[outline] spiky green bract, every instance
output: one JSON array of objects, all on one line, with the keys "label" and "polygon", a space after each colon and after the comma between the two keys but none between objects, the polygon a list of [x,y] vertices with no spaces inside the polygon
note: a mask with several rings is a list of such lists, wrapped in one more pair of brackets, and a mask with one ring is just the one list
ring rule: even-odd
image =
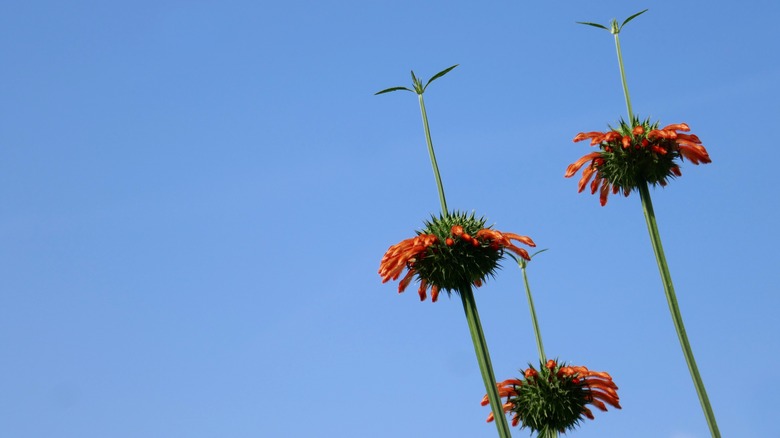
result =
[{"label": "spiky green bract", "polygon": [[[485,228],[486,219],[482,217],[477,218],[473,212],[469,214],[456,211],[448,215],[432,216],[431,220],[425,222],[425,228],[417,234],[431,234],[437,236],[438,242],[430,247],[426,256],[413,264],[420,278],[427,280],[428,284],[435,285],[449,293],[458,292],[465,286],[484,281],[488,276],[492,276],[498,267],[498,262],[503,254],[503,249],[488,242],[480,241],[474,244],[475,239],[469,239],[464,237],[476,236],[477,232]],[[464,232],[463,237],[457,237],[452,234],[453,225],[462,227]]]},{"label": "spiky green bract", "polygon": [[[668,179],[676,176],[672,169],[679,169],[675,160],[681,157],[677,143],[674,139],[666,138],[656,138],[648,139],[647,134],[659,128],[659,122],[651,123],[649,118],[641,122],[638,117],[634,117],[630,125],[621,119],[617,128],[610,127],[611,130],[620,134],[620,138],[600,144],[602,162],[597,165],[599,175],[610,183],[612,187],[625,193],[638,189],[639,185],[645,183],[666,185]],[[641,125],[641,132],[634,134]]]},{"label": "spiky green bract", "polygon": [[[541,363],[538,372],[530,363],[523,384],[515,387],[517,395],[513,400],[514,404],[512,412],[516,413],[519,418],[523,428],[528,428],[537,432],[539,437],[554,436],[555,432],[573,429],[580,423],[582,411],[588,402],[587,382],[576,375],[566,375],[558,371],[567,364],[556,364],[552,369]],[[532,369],[536,373],[528,373]]]}]

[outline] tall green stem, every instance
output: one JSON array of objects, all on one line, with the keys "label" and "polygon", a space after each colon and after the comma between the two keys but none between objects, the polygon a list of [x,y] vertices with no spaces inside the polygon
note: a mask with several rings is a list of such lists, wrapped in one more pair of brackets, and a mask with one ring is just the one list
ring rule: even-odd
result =
[{"label": "tall green stem", "polygon": [[521,268],[526,292],[526,294],[530,311],[533,325],[539,357],[542,364],[546,363],[547,359],[545,354],[539,325],[531,292],[526,270],[527,262],[523,260],[519,264]]},{"label": "tall green stem", "polygon": [[615,32],[614,35],[615,42],[619,66],[621,78],[629,119],[629,124],[633,123],[633,113],[631,103],[625,72],[618,32]]},{"label": "tall green stem", "polygon": [[487,345],[482,328],[478,312],[471,285],[466,285],[459,290],[460,294],[478,362],[498,433],[501,438],[511,438],[509,427],[504,413],[499,395]]},{"label": "tall green stem", "polygon": [[676,332],[700,402],[710,430],[712,437],[720,438],[720,434],[712,408],[703,382],[694,358],[693,352],[688,339],[674,289],[671,277],[660,238],[649,190],[646,183],[641,183],[639,188],[643,209],[656,259],[663,283],[664,289]]},{"label": "tall green stem", "polygon": [[[540,360],[540,364],[543,366],[547,361],[544,349],[539,325],[532,296],[527,274],[526,269],[528,262],[522,259],[517,261],[521,268],[527,298],[532,320],[538,353]],[[558,431],[552,430],[547,432],[546,436],[539,438],[558,438]]]},{"label": "tall green stem", "polygon": [[449,213],[446,202],[443,186],[432,143],[428,121],[422,92],[418,94],[418,95],[421,112],[427,145],[432,166],[437,186],[443,215],[447,216]]},{"label": "tall green stem", "polygon": [[[638,187],[652,245],[656,258],[663,284],[666,297],[677,335],[702,408],[709,428],[713,438],[721,438],[717,423],[691,348],[684,325],[682,316],[679,308],[670,273],[663,249],[656,221],[648,186],[646,182],[640,182]],[[615,40],[622,84],[629,117],[629,123],[633,123],[633,115],[619,40],[618,32],[613,32]]]},{"label": "tall green stem", "polygon": [[[459,290],[478,362],[498,432],[499,438],[512,438],[499,395],[486,341],[481,324],[471,285],[467,284]],[[422,93],[418,93],[427,145],[438,190],[443,215],[449,216],[442,182],[438,167],[430,134],[426,110]]]}]

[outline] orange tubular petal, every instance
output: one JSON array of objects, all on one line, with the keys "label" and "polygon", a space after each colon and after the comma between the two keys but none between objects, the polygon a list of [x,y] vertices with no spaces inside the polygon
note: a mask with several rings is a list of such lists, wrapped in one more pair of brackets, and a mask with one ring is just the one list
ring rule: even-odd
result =
[{"label": "orange tubular petal", "polygon": [[614,382],[609,374],[604,372],[589,371],[583,376],[587,378],[588,382],[596,384],[604,384],[610,386],[615,386]]},{"label": "orange tubular petal", "polygon": [[596,167],[591,165],[585,168],[582,173],[582,176],[578,184],[578,193],[582,192],[592,177],[597,171]]},{"label": "orange tubular petal", "polygon": [[481,229],[476,233],[476,237],[490,240],[494,240],[499,241],[504,240],[504,235],[500,232],[495,230],[489,229]]},{"label": "orange tubular petal", "polygon": [[439,292],[439,287],[435,285],[433,287],[432,285],[431,292],[432,302],[436,302],[438,298]]},{"label": "orange tubular petal", "polygon": [[655,152],[660,155],[664,155],[667,154],[667,150],[657,145],[653,145],[649,148],[654,152]]},{"label": "orange tubular petal", "polygon": [[587,407],[583,407],[582,409],[582,413],[588,418],[592,420],[596,419],[595,418],[591,411]]},{"label": "orange tubular petal", "polygon": [[702,145],[698,143],[692,142],[688,140],[683,139],[679,139],[677,140],[678,146],[685,146],[697,151],[698,152],[704,155],[708,155],[706,148]]},{"label": "orange tubular petal", "polygon": [[531,259],[529,253],[524,249],[511,244],[504,246],[508,249],[522,257],[524,259],[530,261]]},{"label": "orange tubular petal", "polygon": [[700,144],[702,143],[701,141],[696,135],[692,134],[678,134],[676,138]]},{"label": "orange tubular petal", "polygon": [[607,202],[607,198],[609,193],[610,187],[610,186],[607,180],[603,180],[600,193],[600,202],[601,206],[605,206]]},{"label": "orange tubular petal", "polygon": [[598,189],[598,187],[603,178],[597,175],[590,184],[591,194],[595,194]]},{"label": "orange tubular petal", "polygon": [[697,165],[701,162],[706,163],[712,162],[711,161],[708,156],[700,154],[699,152],[692,148],[687,146],[679,145],[679,151],[682,156],[687,159],[693,164]]},{"label": "orange tubular petal", "polygon": [[634,135],[640,135],[644,133],[644,128],[642,125],[638,125],[633,128],[632,133]]},{"label": "orange tubular petal", "polygon": [[426,299],[427,295],[426,293],[428,285],[426,280],[422,279],[420,283],[420,288],[419,286],[418,293],[422,302]]},{"label": "orange tubular petal", "polygon": [[382,282],[384,283],[390,280],[396,280],[405,267],[405,263],[395,263],[395,266],[387,267],[384,273],[380,273],[383,277]]},{"label": "orange tubular petal", "polygon": [[486,423],[487,421],[488,423],[494,421],[494,416],[492,412],[488,415]]},{"label": "orange tubular petal", "polygon": [[612,381],[612,379],[611,375],[605,372],[592,371],[585,368],[585,372],[586,372],[588,376],[599,377],[597,378],[605,379],[611,381]]},{"label": "orange tubular petal", "polygon": [[[586,139],[590,139],[594,140],[599,139],[605,135],[604,133],[600,132],[592,131],[594,132],[580,133],[572,140],[576,142],[582,141]],[[593,143],[592,141],[591,145],[600,143],[600,140]]]},{"label": "orange tubular petal", "polygon": [[590,393],[593,398],[598,398],[611,404],[612,402],[617,403],[619,402],[619,398],[617,394],[614,390],[608,389],[598,388],[600,390],[596,390],[597,388],[590,388]]},{"label": "orange tubular petal", "polygon": [[677,132],[670,130],[652,130],[647,134],[647,138],[651,140],[657,138],[669,139],[673,139],[677,138]]},{"label": "orange tubular petal", "polygon": [[594,396],[594,400],[598,399],[609,404],[618,409],[622,409],[622,408],[619,403],[619,399],[614,398],[608,396],[604,394],[599,394],[598,398]]},{"label": "orange tubular petal", "polygon": [[598,390],[603,391],[607,393],[611,396],[617,398],[618,396],[616,391],[617,387],[614,382],[608,381],[587,379],[587,383],[591,390]]},{"label": "orange tubular petal", "polygon": [[532,247],[536,247],[536,245],[530,237],[518,235],[514,233],[504,233],[505,236],[510,239],[519,241],[520,242],[528,246]]},{"label": "orange tubular petal", "polygon": [[[685,141],[678,141],[678,144],[681,155],[682,154],[693,162],[696,161],[700,161],[704,163],[711,163],[708,153],[704,147],[700,145],[693,143]],[[696,156],[696,160],[693,159],[692,156]]]},{"label": "orange tubular petal", "polygon": [[405,276],[401,281],[399,284],[398,291],[400,293],[402,293],[410,283],[411,282],[416,271],[414,270],[409,270]]},{"label": "orange tubular petal", "polygon": [[671,124],[666,126],[661,130],[668,131],[666,130],[681,131],[687,132],[691,130],[690,129],[688,125],[684,123],[680,123],[678,124]]},{"label": "orange tubular petal", "polygon": [[569,165],[564,176],[568,178],[574,175],[583,165],[589,161],[599,157],[601,152],[592,152],[582,157],[574,163]]},{"label": "orange tubular petal", "polygon": [[594,399],[588,402],[602,411],[606,412],[607,410],[606,405],[602,402],[599,400]]}]

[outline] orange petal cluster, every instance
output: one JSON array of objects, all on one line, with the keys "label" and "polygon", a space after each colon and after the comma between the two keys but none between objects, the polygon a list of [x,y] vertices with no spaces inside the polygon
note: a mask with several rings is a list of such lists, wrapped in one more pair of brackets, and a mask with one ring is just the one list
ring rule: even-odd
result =
[{"label": "orange petal cluster", "polygon": [[[523,381],[518,379],[507,379],[507,380],[497,383],[499,398],[507,397],[507,402],[501,405],[505,414],[511,413],[515,406],[515,402],[511,399],[518,396],[517,390],[523,383]],[[512,426],[517,426],[520,420],[519,415],[515,413],[512,418],[511,422]],[[481,405],[485,406],[489,405],[489,400],[486,394],[481,401]],[[487,422],[492,422],[495,418],[492,412],[487,416]]]},{"label": "orange petal cluster", "polygon": [[[606,204],[609,193],[616,194],[622,190],[626,197],[634,187],[622,187],[610,183],[599,170],[609,157],[602,152],[611,153],[616,146],[625,149],[629,149],[638,136],[643,139],[633,147],[637,149],[646,148],[659,155],[665,155],[676,149],[680,156],[697,165],[701,163],[711,163],[710,157],[697,135],[681,133],[690,131],[689,125],[683,123],[668,125],[660,129],[653,129],[645,134],[645,126],[637,125],[632,128],[629,135],[623,135],[620,131],[614,130],[606,132],[581,132],[573,139],[574,143],[590,139],[590,146],[601,145],[602,150],[587,154],[568,166],[564,176],[568,178],[574,176],[579,170],[585,166],[578,184],[578,192],[582,192],[590,182],[591,195],[600,192],[600,202],[602,206]],[[676,165],[672,165],[669,170],[674,176],[681,176],[680,168]],[[675,146],[670,149],[667,142],[665,146],[655,140],[672,140]],[[666,179],[661,179],[658,183],[664,187],[667,183]]]},{"label": "orange petal cluster", "polygon": [[662,138],[674,140],[678,146],[680,154],[694,164],[705,163],[711,163],[711,160],[706,150],[703,146],[701,141],[695,134],[683,134],[676,131],[690,132],[689,126],[683,122],[679,124],[672,124],[660,129],[650,131],[647,135],[648,139]]},{"label": "orange petal cluster", "polygon": [[[618,388],[613,381],[611,376],[605,372],[592,371],[583,366],[563,366],[558,371],[558,377],[567,376],[573,376],[576,384],[578,379],[584,381],[587,387],[587,392],[588,402],[597,408],[603,411],[607,411],[606,403],[618,409],[621,409],[617,392]],[[591,420],[595,418],[592,413],[587,407],[583,407],[583,414]],[[546,366],[551,367],[550,362],[553,362],[552,367],[556,366],[551,359]]]},{"label": "orange petal cluster", "polygon": [[[608,373],[592,371],[583,366],[563,366],[553,375],[558,378],[572,377],[572,382],[576,384],[584,383],[586,401],[600,410],[607,411],[607,404],[621,410],[617,387]],[[500,398],[506,398],[506,402],[502,406],[503,411],[507,414],[514,412],[511,421],[512,426],[517,426],[521,420],[516,410],[518,392],[523,385],[533,384],[534,379],[539,378],[539,371],[529,367],[524,373],[525,380],[515,379],[508,379],[496,384]],[[581,414],[590,419],[595,419],[591,409],[583,407]],[[555,360],[549,359],[545,365],[552,372],[558,365]],[[480,405],[485,406],[489,404],[488,396],[484,395]],[[487,416],[487,422],[491,422],[495,419],[492,412]]]},{"label": "orange petal cluster", "polygon": [[[403,293],[418,272],[414,267],[417,262],[428,255],[429,248],[442,242],[435,234],[421,234],[416,237],[404,240],[397,244],[391,246],[384,255],[380,263],[379,273],[384,283],[390,280],[397,280],[405,268],[409,270],[399,282],[398,292]],[[495,250],[507,249],[530,261],[528,252],[514,244],[513,240],[532,247],[537,246],[530,237],[485,228],[480,230],[473,237],[465,232],[462,226],[454,224],[451,228],[451,237],[445,237],[443,244],[447,246],[453,246],[459,241],[468,243],[476,247],[486,244]],[[427,299],[427,291],[430,286],[432,302],[436,302],[441,289],[438,284],[430,284],[427,278],[420,278],[420,284],[418,291],[421,301]],[[473,284],[479,288],[482,284],[482,279],[477,279]]]},{"label": "orange petal cluster", "polygon": [[[505,248],[517,254],[527,260],[531,260],[527,251],[513,244],[510,240],[515,240],[531,247],[537,246],[529,236],[523,236],[513,233],[507,233],[485,228],[478,231],[475,238],[471,239],[478,244],[480,240],[487,242],[495,249],[501,248]],[[462,228],[458,227],[453,227],[452,232],[454,236],[462,237]],[[459,230],[455,228],[460,228]]]},{"label": "orange petal cluster", "polygon": [[[390,247],[384,255],[380,263],[379,273],[384,283],[390,280],[397,280],[404,268],[408,268],[408,271],[399,284],[398,292],[402,293],[410,283],[416,273],[414,266],[415,262],[425,256],[429,247],[438,242],[438,238],[434,235],[428,234],[422,234],[412,238],[406,239],[397,244]],[[428,286],[426,281],[422,278],[420,287],[418,291],[421,300],[425,300]],[[437,300],[439,291],[437,285],[432,285],[432,302]]]}]

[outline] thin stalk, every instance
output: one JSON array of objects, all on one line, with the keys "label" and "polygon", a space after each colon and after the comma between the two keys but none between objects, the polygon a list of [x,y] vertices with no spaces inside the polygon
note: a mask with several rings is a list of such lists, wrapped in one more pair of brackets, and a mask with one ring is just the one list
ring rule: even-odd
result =
[{"label": "thin stalk", "polygon": [[418,94],[418,95],[427,145],[432,166],[437,186],[443,215],[447,216],[449,213],[447,206],[442,182],[433,147],[424,101],[422,92]]},{"label": "thin stalk", "polygon": [[[522,260],[518,260],[522,272],[527,298],[532,320],[538,353],[540,360],[540,364],[543,366],[547,361],[544,349],[539,325],[532,296],[527,274],[526,269],[528,261]],[[545,437],[539,437],[542,438],[558,438],[558,432],[553,430],[554,431],[548,431]]]},{"label": "thin stalk", "polygon": [[629,124],[633,123],[633,113],[631,103],[625,72],[620,43],[619,38],[619,33],[615,32],[614,35],[615,42],[619,66],[621,78],[629,119]]},{"label": "thin stalk", "polygon": [[[638,187],[652,245],[662,280],[666,297],[677,335],[702,408],[709,428],[713,438],[720,438],[720,434],[712,408],[702,379],[697,366],[687,335],[679,307],[670,273],[663,249],[656,221],[648,186],[646,182],[640,182]],[[629,119],[629,123],[633,123],[633,115],[618,34],[616,31],[614,35],[623,88]]]},{"label": "thin stalk", "polygon": [[[467,284],[460,288],[459,292],[462,300],[464,310],[480,370],[491,407],[498,433],[500,438],[511,438],[510,429],[505,417],[495,378],[486,340],[484,336],[471,285]],[[429,154],[436,182],[443,216],[449,215],[443,186],[432,142],[423,96],[421,91],[418,96]]]},{"label": "thin stalk", "polygon": [[715,416],[708,397],[687,336],[668,266],[663,249],[659,232],[647,183],[643,183],[638,186],[651,241],[662,280],[666,297],[677,335],[700,402],[710,430],[712,437],[717,438],[721,437],[716,421]]},{"label": "thin stalk", "polygon": [[499,437],[504,438],[511,438],[510,430],[504,413],[499,395],[487,345],[481,325],[479,316],[471,285],[466,285],[460,289],[460,296],[462,300],[463,306],[481,373],[490,404]]},{"label": "thin stalk", "polygon": [[526,292],[526,294],[530,311],[533,325],[539,357],[542,364],[546,363],[547,359],[545,354],[540,330],[533,300],[527,275],[526,268],[527,262],[523,261],[519,263],[521,268]]}]

